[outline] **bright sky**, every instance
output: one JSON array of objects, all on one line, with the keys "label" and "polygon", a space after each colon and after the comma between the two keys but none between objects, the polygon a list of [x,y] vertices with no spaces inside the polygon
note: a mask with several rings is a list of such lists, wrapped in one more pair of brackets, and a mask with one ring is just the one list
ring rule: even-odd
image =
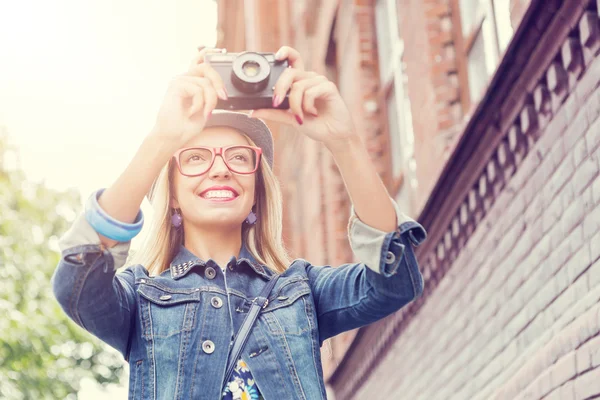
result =
[{"label": "bright sky", "polygon": [[57,188],[78,187],[85,197],[96,188],[109,185],[124,168],[151,127],[169,81],[174,75],[184,72],[198,45],[214,45],[216,41],[216,2],[212,0],[119,0],[52,0],[0,0],[0,125],[6,126],[13,142],[19,147],[22,167],[33,181],[45,180],[49,186]]},{"label": "bright sky", "polygon": [[[7,128],[12,143],[18,147],[21,165],[30,180],[41,181],[56,189],[77,188],[85,199],[96,188],[109,186],[123,170],[152,126],[159,106],[170,79],[185,70],[198,45],[214,46],[216,39],[216,0],[51,0],[0,0],[0,125]],[[106,394],[94,394],[94,387],[88,383],[84,385],[83,399],[105,398]],[[126,390],[111,392],[111,399],[127,398]]]}]

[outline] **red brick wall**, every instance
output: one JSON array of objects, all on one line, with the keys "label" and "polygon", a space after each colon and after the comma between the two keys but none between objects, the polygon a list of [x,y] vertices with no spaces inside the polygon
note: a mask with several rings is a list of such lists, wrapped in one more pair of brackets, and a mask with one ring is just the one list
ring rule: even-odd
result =
[{"label": "red brick wall", "polygon": [[[595,399],[600,393],[600,51],[600,22],[597,10],[588,2],[572,2],[566,32],[552,31],[555,42],[545,42],[548,48],[556,47],[558,51],[539,79],[527,83],[532,92],[531,105],[525,105],[515,124],[510,120],[500,124],[508,128],[507,146],[516,170],[486,212],[446,273],[419,308],[418,314],[395,341],[392,352],[388,352],[353,398],[392,398],[401,394],[402,398],[481,399]],[[589,7],[582,15],[581,3]],[[449,256],[442,251],[442,259]]]},{"label": "red brick wall", "polygon": [[459,124],[463,115],[459,97],[457,71],[456,54],[453,36],[453,23],[450,5],[450,0],[397,0],[400,32],[405,44],[405,61],[407,65],[408,85],[408,92],[411,103],[415,144],[415,158],[417,166],[418,189],[416,195],[416,216],[421,209],[429,195],[445,162],[448,148],[458,132]]},{"label": "red brick wall", "polygon": [[[449,273],[430,296],[417,317],[394,345],[395,352],[389,354],[355,398],[386,398],[402,392],[405,398],[508,399],[526,398],[537,399],[552,391],[551,399],[583,399],[600,392],[600,250],[600,118],[600,91],[597,87],[588,100],[572,102],[552,120],[540,142],[531,151],[510,183],[461,253]],[[600,59],[596,59],[592,72],[600,76]],[[390,378],[387,383],[376,376]]]}]

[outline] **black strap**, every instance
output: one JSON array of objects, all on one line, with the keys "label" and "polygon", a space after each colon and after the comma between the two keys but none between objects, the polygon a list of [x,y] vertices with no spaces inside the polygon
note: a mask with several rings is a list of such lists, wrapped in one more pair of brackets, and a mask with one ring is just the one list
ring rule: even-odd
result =
[{"label": "black strap", "polygon": [[276,282],[280,275],[276,273],[263,289],[259,296],[252,301],[252,306],[242,324],[235,339],[229,358],[225,377],[224,384],[228,383],[239,356],[248,339],[248,336],[261,309],[268,305],[268,297]]}]

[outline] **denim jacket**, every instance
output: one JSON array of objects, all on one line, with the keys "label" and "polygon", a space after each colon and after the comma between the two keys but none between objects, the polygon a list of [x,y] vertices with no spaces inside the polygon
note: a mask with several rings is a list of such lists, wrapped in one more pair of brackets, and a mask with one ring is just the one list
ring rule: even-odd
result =
[{"label": "denim jacket", "polygon": [[[101,247],[98,235],[81,214],[60,240],[61,259],[51,279],[55,296],[67,315],[77,324],[121,352],[130,365],[129,399],[219,399],[232,340],[247,314],[252,302],[274,272],[256,261],[243,244],[238,257],[232,255],[224,271],[212,260],[203,261],[182,246],[168,269],[159,275],[151,277],[142,265],[132,265],[116,274],[116,270],[125,264],[130,243],[120,243],[111,248]],[[262,395],[268,400],[295,399],[327,399],[319,350],[324,340],[343,332],[372,323],[391,314],[422,294],[423,282],[412,247],[420,244],[427,236],[422,226],[402,213],[394,201],[398,230],[387,233],[366,225],[357,217],[352,206],[348,230],[349,241],[358,262],[336,266],[315,266],[303,259],[296,259],[280,277],[269,298],[268,305],[260,312],[241,356],[248,366]]]}]

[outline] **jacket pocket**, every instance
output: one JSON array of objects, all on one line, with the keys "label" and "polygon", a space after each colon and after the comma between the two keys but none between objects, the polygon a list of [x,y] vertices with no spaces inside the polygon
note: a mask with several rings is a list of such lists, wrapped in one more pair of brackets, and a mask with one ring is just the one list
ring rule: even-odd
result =
[{"label": "jacket pocket", "polygon": [[261,314],[271,333],[277,334],[300,335],[315,328],[312,303],[310,296],[310,288],[307,280],[293,280],[288,282],[284,282],[282,286],[273,292],[276,294],[269,298],[269,304]]},{"label": "jacket pocket", "polygon": [[140,306],[142,330],[143,337],[147,340],[166,338],[180,334],[181,332],[193,330],[200,301],[200,289],[173,289],[154,284],[150,284],[141,282],[137,290],[140,300]]}]

